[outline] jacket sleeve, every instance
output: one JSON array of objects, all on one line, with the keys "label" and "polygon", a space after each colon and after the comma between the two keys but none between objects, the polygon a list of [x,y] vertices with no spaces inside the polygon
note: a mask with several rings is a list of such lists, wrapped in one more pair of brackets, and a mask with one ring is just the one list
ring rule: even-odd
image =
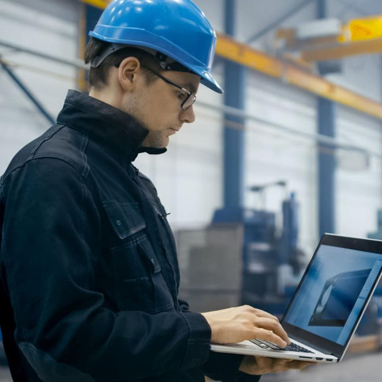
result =
[{"label": "jacket sleeve", "polygon": [[174,369],[185,369],[201,366],[209,357],[210,327],[202,315],[189,312],[165,312],[152,315],[137,311],[125,311],[116,313],[105,307],[104,295],[95,289],[95,267],[101,246],[101,223],[99,213],[82,174],[64,160],[52,158],[32,159],[8,175],[3,184],[5,203],[3,228],[2,257],[5,264],[7,282],[16,325],[15,339],[18,346],[41,380],[48,382],[86,382],[112,380],[117,381],[137,379],[158,375]]}]

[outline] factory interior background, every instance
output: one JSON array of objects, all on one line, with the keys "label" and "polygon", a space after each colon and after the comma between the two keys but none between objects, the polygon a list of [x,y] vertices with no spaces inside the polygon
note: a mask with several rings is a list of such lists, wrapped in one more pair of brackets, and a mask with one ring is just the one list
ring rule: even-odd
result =
[{"label": "factory interior background", "polygon": [[[181,296],[189,301],[193,311],[205,311],[240,305],[246,303],[282,316],[323,233],[382,239],[382,1],[376,0],[194,0],[210,20],[218,35],[218,40],[213,74],[226,91],[222,96],[200,86],[195,107],[196,121],[171,137],[167,153],[159,156],[139,155],[134,164],[155,183],[176,238],[181,272]],[[52,125],[61,108],[68,89],[87,90],[87,69],[82,60],[88,32],[93,28],[107,0],[0,0],[0,171],[1,175],[17,151]],[[291,371],[281,375],[263,376],[263,381],[337,381],[341,379],[374,382],[381,380],[378,364],[382,361],[382,284],[377,289],[342,363],[337,365],[311,367],[301,372]],[[1,356],[0,382],[10,381],[5,358]]]}]

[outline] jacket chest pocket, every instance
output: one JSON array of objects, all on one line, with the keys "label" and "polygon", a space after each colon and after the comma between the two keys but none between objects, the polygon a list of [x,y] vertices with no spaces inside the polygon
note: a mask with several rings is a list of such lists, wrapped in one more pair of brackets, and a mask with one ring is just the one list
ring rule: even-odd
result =
[{"label": "jacket chest pocket", "polygon": [[111,248],[112,264],[112,282],[114,289],[114,294],[117,304],[121,310],[141,310],[150,313],[156,313],[170,309],[174,306],[174,301],[163,277],[160,264],[153,248],[146,235],[146,224],[139,210],[137,203],[128,203],[106,202],[103,204],[113,231],[117,235],[117,239],[113,240],[113,247]]}]

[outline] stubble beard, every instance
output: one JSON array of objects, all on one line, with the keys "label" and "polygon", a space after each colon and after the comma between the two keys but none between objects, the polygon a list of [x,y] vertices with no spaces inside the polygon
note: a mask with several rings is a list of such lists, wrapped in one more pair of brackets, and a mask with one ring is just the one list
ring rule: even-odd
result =
[{"label": "stubble beard", "polygon": [[159,148],[166,148],[169,142],[169,137],[165,135],[165,131],[157,131],[149,130],[148,126],[143,122],[144,119],[141,110],[142,105],[139,100],[136,98],[129,101],[129,104],[125,106],[125,110],[124,111],[136,119],[141,125],[141,126],[150,131],[141,145],[142,147]]},{"label": "stubble beard", "polygon": [[160,148],[166,148],[169,142],[169,138],[168,137],[164,135],[162,131],[150,131],[148,135],[145,139],[142,144],[143,147]]}]

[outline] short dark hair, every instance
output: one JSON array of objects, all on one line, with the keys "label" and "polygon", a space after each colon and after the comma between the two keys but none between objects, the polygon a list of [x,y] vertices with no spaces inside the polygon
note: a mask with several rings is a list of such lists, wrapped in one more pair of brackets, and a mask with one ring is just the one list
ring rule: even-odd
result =
[{"label": "short dark hair", "polygon": [[[136,57],[144,68],[158,72],[162,72],[163,70],[160,65],[158,60],[156,60],[154,56],[147,52],[135,47],[126,47],[115,52],[106,57],[104,61],[96,68],[90,68],[89,77],[89,81],[90,87],[100,90],[103,86],[108,84],[108,78],[110,69],[118,65],[127,57]],[[109,45],[109,43],[101,40],[95,39],[91,37],[85,49],[85,64],[90,63],[94,58],[102,53]],[[146,70],[146,78],[147,84],[151,82],[157,77],[152,73]]]}]

